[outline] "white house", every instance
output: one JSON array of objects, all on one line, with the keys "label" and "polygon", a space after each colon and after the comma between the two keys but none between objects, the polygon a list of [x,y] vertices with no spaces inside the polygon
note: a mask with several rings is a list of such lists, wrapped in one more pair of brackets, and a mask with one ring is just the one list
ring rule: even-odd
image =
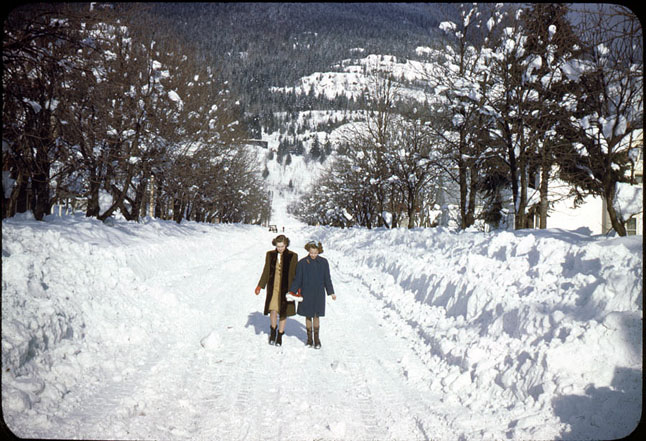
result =
[{"label": "white house", "polygon": [[[583,204],[578,207],[574,208],[572,198],[565,198],[555,203],[549,215],[547,222],[548,228],[560,228],[573,230],[584,227],[589,228],[593,234],[607,234],[613,229],[607,211],[605,201],[601,197],[591,196],[586,198]],[[633,161],[633,166],[630,171],[630,181],[633,191],[628,191],[629,197],[619,202],[624,208],[624,216],[629,216],[626,225],[628,235],[642,235],[644,230],[643,216],[643,130],[636,130],[632,142],[631,157]],[[550,193],[561,191],[558,184],[550,189]]]}]

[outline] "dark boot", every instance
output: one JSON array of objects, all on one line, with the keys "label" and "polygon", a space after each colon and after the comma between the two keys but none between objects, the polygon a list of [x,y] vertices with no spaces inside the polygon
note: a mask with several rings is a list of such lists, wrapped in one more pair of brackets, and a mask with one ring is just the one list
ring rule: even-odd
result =
[{"label": "dark boot", "polygon": [[321,343],[319,337],[319,328],[314,328],[314,348],[317,349],[321,348]]},{"label": "dark boot", "polygon": [[312,335],[312,329],[307,329],[307,339],[306,346],[311,347],[313,346]]},{"label": "dark boot", "polygon": [[282,337],[284,334],[284,332],[280,332],[280,330],[277,335],[276,341],[275,344],[277,346],[282,346]]},{"label": "dark boot", "polygon": [[273,327],[270,327],[270,331],[269,342],[270,345],[274,345],[275,343],[277,331],[277,328]]}]

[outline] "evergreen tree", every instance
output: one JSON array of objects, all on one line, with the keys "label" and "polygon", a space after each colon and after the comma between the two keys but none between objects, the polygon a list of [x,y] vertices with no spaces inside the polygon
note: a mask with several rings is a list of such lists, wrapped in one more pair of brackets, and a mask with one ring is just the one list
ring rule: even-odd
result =
[{"label": "evergreen tree", "polygon": [[540,63],[539,68],[533,68],[531,73],[527,78],[530,82],[531,89],[537,93],[538,98],[534,104],[535,117],[528,124],[537,135],[532,168],[539,177],[537,186],[540,197],[538,208],[539,228],[547,228],[547,218],[549,205],[548,192],[549,183],[553,178],[553,173],[560,151],[564,154],[567,143],[556,129],[560,122],[570,119],[571,113],[562,104],[572,89],[566,76],[562,76],[561,69],[581,55],[582,44],[566,17],[569,11],[567,4],[558,4],[536,3],[522,17],[527,38],[525,46],[529,54],[533,55],[533,60]]},{"label": "evergreen tree", "polygon": [[312,146],[310,149],[309,155],[312,159],[317,160],[321,155],[320,145],[318,137],[318,135],[315,135],[313,141]]},{"label": "evergreen tree", "polygon": [[300,156],[304,154],[305,150],[303,142],[301,139],[298,139],[295,146],[294,150],[294,154]]},{"label": "evergreen tree", "polygon": [[324,144],[324,148],[323,150],[326,156],[330,156],[332,152],[332,145],[330,140],[329,135],[326,135],[326,139]]}]

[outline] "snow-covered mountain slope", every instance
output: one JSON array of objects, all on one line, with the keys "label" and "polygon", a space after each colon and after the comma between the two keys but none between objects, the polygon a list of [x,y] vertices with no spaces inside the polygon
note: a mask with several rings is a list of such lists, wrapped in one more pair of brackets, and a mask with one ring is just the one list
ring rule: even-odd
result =
[{"label": "snow-covered mountain slope", "polygon": [[[312,110],[292,113],[279,112],[274,116],[283,122],[284,128],[292,124],[297,132],[290,140],[291,142],[301,141],[305,149],[305,155],[291,155],[291,164],[279,163],[275,154],[272,159],[268,159],[269,150],[276,153],[282,134],[279,130],[269,133],[263,132],[261,138],[268,143],[268,150],[257,147],[261,171],[266,169],[270,172],[265,181],[270,188],[288,189],[298,195],[309,189],[316,180],[325,164],[332,160],[339,145],[348,139],[348,132],[356,129],[354,124],[365,119],[366,114],[362,111],[324,110]],[[371,54],[360,58],[343,60],[331,68],[330,72],[316,72],[300,79],[296,85],[288,87],[270,87],[274,93],[294,93],[301,95],[325,96],[330,99],[340,96],[354,99],[374,93],[376,74],[391,73],[395,80],[395,87],[401,98],[422,102],[430,97],[419,87],[414,85],[415,81],[423,80],[428,71],[432,68],[431,64],[412,60],[398,59],[390,55],[379,55]],[[315,159],[310,161],[309,156],[315,137],[321,146],[328,140],[332,146],[332,153],[323,164]],[[426,54],[430,49],[421,47],[416,51],[420,54]]]},{"label": "snow-covered mountain slope", "polygon": [[226,439],[345,440],[368,439],[613,439],[628,435],[639,422],[642,400],[642,237],[607,239],[558,230],[484,233],[455,233],[440,229],[417,230],[339,229],[305,226],[284,215],[285,198],[273,200],[293,248],[302,258],[304,243],[311,238],[323,241],[338,300],[328,300],[326,315],[321,321],[322,350],[306,349],[303,317],[288,318],[283,348],[267,346],[268,317],[263,316],[264,290],[258,298],[253,293],[274,234],[259,226],[177,223],[146,219],[141,224],[117,220],[111,226],[82,216],[48,217],[41,223],[22,215],[2,222],[2,404],[5,423],[19,437],[137,439]]},{"label": "snow-covered mountain slope", "polygon": [[[324,96],[331,100],[339,96],[343,96],[355,100],[374,90],[374,80],[376,74],[391,76],[395,82],[395,86],[403,98],[408,98],[422,102],[428,97],[417,87],[411,87],[410,82],[423,81],[427,76],[433,65],[429,63],[406,59],[398,60],[395,56],[371,54],[362,58],[342,60],[339,64],[331,67],[334,71],[326,72],[316,72],[301,78],[295,86],[281,87],[271,87],[270,90],[277,93],[295,93],[299,95],[311,94],[316,97]],[[416,50],[421,54],[428,53],[430,49],[421,47]],[[404,80],[407,84],[399,83]]]}]

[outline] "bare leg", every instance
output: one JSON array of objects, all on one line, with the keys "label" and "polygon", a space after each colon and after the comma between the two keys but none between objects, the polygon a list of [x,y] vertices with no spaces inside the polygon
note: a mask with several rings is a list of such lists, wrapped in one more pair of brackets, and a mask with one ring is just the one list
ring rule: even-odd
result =
[{"label": "bare leg", "polygon": [[278,329],[280,333],[284,333],[284,331],[286,323],[286,318],[280,318],[279,323],[279,327]]},{"label": "bare leg", "polygon": [[276,328],[277,324],[277,311],[272,310],[271,312],[270,310],[270,323],[272,328]]},{"label": "bare leg", "polygon": [[306,329],[311,331],[313,326],[315,330],[316,329],[320,328],[320,323],[318,315],[313,318],[313,324],[312,321],[312,317],[306,317]]}]

